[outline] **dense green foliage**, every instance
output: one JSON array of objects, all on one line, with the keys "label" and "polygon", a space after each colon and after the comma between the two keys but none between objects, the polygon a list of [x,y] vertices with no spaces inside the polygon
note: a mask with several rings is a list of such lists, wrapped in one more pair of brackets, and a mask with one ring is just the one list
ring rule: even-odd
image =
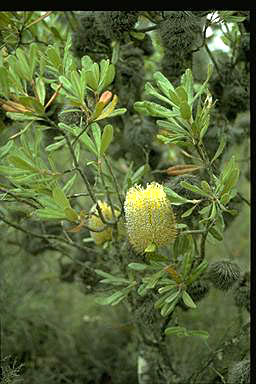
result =
[{"label": "dense green foliage", "polygon": [[[248,11],[210,11],[158,11],[0,12],[0,219],[1,241],[0,253],[1,285],[1,384],[53,383],[98,384],[109,383],[250,384],[249,330],[250,326],[249,201],[250,174],[249,163],[249,102],[250,16]],[[216,39],[219,34],[226,47],[224,51],[218,48]]]}]

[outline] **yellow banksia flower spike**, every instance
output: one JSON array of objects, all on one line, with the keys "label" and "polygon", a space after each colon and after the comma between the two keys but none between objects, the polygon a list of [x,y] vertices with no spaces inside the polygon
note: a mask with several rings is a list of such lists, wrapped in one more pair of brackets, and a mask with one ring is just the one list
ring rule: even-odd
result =
[{"label": "yellow banksia flower spike", "polygon": [[[112,239],[112,235],[113,229],[111,226],[106,226],[98,215],[98,212],[95,206],[94,206],[91,211],[92,214],[88,222],[89,227],[93,229],[98,230],[105,227],[107,228],[100,232],[96,232],[90,231],[90,234],[94,241],[95,241],[96,245],[100,245],[106,242],[107,241]],[[106,202],[102,201],[98,201],[98,204],[100,208],[105,219],[109,221],[113,221],[113,217],[111,208]],[[118,215],[119,211],[115,210],[115,214]]]},{"label": "yellow banksia flower spike", "polygon": [[127,230],[129,241],[137,253],[143,253],[148,246],[153,243],[157,246],[163,246],[168,244],[174,242],[177,233],[175,217],[169,201],[164,191],[163,186],[155,182],[151,182],[145,189],[138,185],[136,185],[128,190],[124,206]]}]

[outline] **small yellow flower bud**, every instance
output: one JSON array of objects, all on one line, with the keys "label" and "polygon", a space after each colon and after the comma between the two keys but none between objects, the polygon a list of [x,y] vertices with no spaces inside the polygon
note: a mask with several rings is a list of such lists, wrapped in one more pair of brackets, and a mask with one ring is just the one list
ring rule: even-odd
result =
[{"label": "small yellow flower bud", "polygon": [[164,191],[163,186],[153,181],[152,183],[147,185],[146,189],[137,185],[128,190],[124,206],[125,211],[126,223],[129,240],[134,249],[139,253],[143,253],[149,244],[153,243],[157,246],[163,246],[173,242],[176,236],[176,226],[175,217],[169,201]]},{"label": "small yellow flower bud", "polygon": [[[91,211],[92,214],[89,220],[88,225],[93,229],[98,230],[105,227],[107,228],[100,232],[94,232],[90,231],[90,234],[93,239],[97,245],[100,245],[107,241],[112,239],[112,234],[113,228],[110,226],[106,226],[98,215],[98,212],[95,206],[94,206]],[[102,201],[98,201],[98,204],[100,208],[105,219],[109,221],[113,220],[113,218],[112,211],[110,207],[106,202]],[[115,211],[116,216],[119,212],[115,210]]]}]

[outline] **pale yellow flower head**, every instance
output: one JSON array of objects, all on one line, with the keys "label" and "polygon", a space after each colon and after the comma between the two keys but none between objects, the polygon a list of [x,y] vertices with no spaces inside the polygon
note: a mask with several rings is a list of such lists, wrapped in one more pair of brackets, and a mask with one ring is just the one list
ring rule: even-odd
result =
[{"label": "pale yellow flower head", "polygon": [[169,201],[164,191],[163,186],[155,182],[151,182],[145,189],[141,186],[137,185],[129,189],[127,193],[124,205],[127,229],[129,240],[134,249],[139,253],[143,253],[147,246],[153,243],[158,246],[163,246],[173,242],[176,236],[176,226],[175,217]]},{"label": "pale yellow flower head", "polygon": [[[100,232],[94,232],[90,231],[90,235],[94,240],[97,245],[100,245],[107,241],[112,239],[112,234],[113,230],[111,226],[107,226],[106,229]],[[91,228],[94,229],[100,229],[105,227],[106,226],[102,221],[100,217],[95,215],[98,215],[98,212],[95,206],[94,206],[91,211],[91,212],[96,214],[91,215],[91,216],[88,223]],[[100,208],[105,219],[109,221],[113,221],[113,217],[111,208],[110,207],[106,202],[102,201],[98,201],[98,204]],[[119,212],[115,210],[115,211],[116,216]]]}]

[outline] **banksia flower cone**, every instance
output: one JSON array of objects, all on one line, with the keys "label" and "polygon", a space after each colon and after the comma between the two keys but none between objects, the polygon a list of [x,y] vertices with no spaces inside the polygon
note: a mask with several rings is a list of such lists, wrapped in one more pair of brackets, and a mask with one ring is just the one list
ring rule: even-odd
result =
[{"label": "banksia flower cone", "polygon": [[[108,226],[104,230],[100,232],[96,232],[90,231],[90,234],[93,239],[97,245],[100,245],[104,243],[104,242],[112,239],[112,231],[113,231],[112,227]],[[103,229],[105,225],[102,221],[98,214],[96,207],[92,207],[91,213],[93,213],[90,218],[88,223],[91,228],[97,230]],[[105,219],[109,221],[113,220],[113,218],[112,211],[110,207],[107,203],[102,201],[98,201],[98,204],[100,208]],[[115,209],[115,213],[118,214],[118,213]]]},{"label": "banksia flower cone", "polygon": [[126,223],[129,240],[135,251],[139,253],[143,253],[147,246],[153,243],[157,246],[163,246],[173,242],[176,236],[176,226],[175,217],[168,199],[162,185],[154,182],[147,185],[146,189],[143,188],[137,185],[128,190],[124,206],[125,211]]}]

